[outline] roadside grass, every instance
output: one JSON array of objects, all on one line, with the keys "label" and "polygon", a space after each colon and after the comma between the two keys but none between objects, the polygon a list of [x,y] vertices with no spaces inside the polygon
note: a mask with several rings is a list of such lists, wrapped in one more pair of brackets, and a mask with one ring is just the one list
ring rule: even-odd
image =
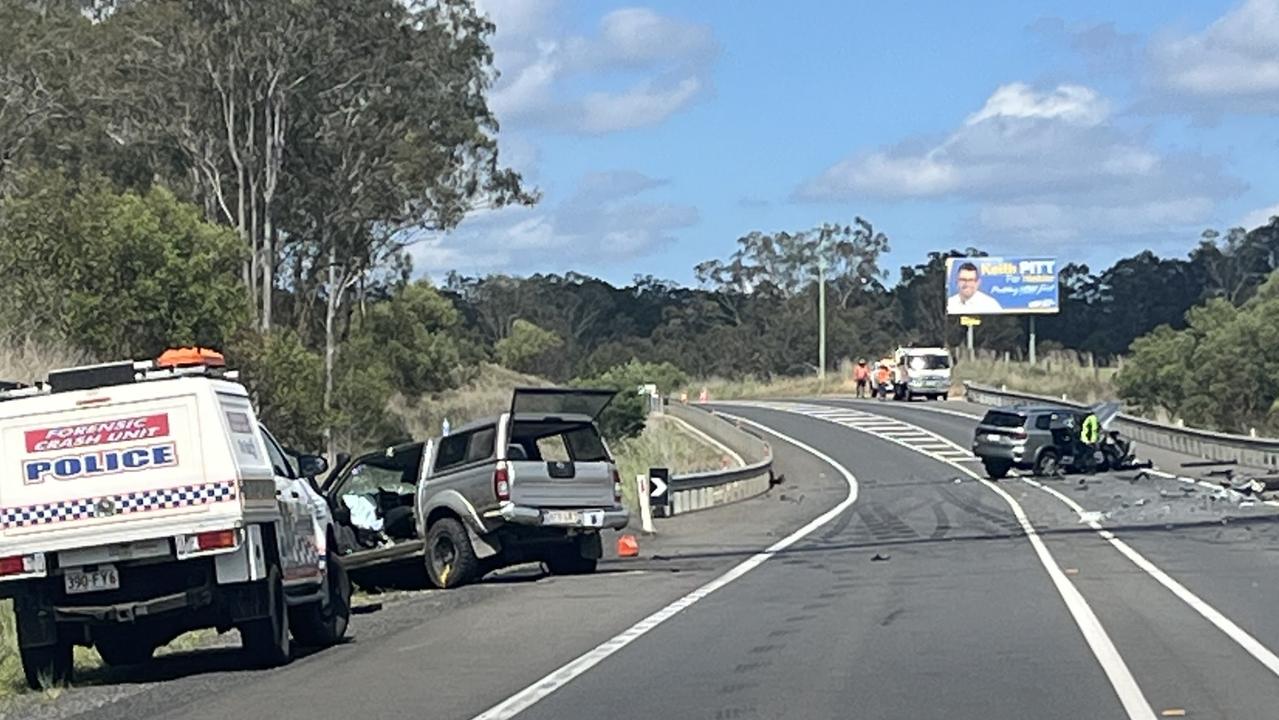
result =
[{"label": "roadside grass", "polygon": [[554,384],[542,378],[513,371],[494,364],[484,363],[470,382],[460,387],[423,397],[415,402],[397,394],[389,404],[389,411],[403,420],[412,438],[434,437],[440,433],[443,420],[447,418],[454,428],[471,421],[501,413],[510,408],[512,390],[517,387],[550,387]]},{"label": "roadside grass", "polygon": [[[1117,393],[1112,380],[1120,368],[1099,366],[1080,354],[1067,351],[1044,352],[1033,365],[1028,362],[1004,359],[1001,355],[991,352],[979,351],[974,359],[965,358],[958,349],[954,354],[957,359],[954,369],[954,381],[951,397],[962,398],[964,381],[1025,392],[1060,397],[1087,403],[1117,399]],[[831,371],[824,380],[813,375],[765,379],[750,377],[734,380],[715,378],[693,383],[686,389],[690,402],[695,402],[702,389],[706,389],[711,400],[799,397],[849,393],[855,390],[849,369],[844,368],[839,371]]]},{"label": "roadside grass", "polygon": [[[11,600],[2,600],[0,604],[0,699],[27,692],[17,645],[17,634]],[[218,635],[215,629],[202,629],[185,633],[157,650],[156,657],[192,650],[206,646]],[[95,649],[76,646],[74,650],[74,664],[77,675],[90,677],[106,667]],[[50,697],[56,697],[61,691],[56,688],[43,692]]]},{"label": "roadside grass", "polygon": [[815,375],[780,377],[767,379],[752,377],[733,380],[714,378],[691,384],[686,391],[690,402],[695,402],[704,388],[711,400],[724,399],[748,399],[809,396],[851,392],[855,387],[847,373],[830,372],[824,380]]},{"label": "roadside grass", "polygon": [[28,336],[0,335],[0,380],[28,383],[45,379],[50,370],[86,364],[93,362],[92,358],[85,353],[63,346],[35,340]]},{"label": "roadside grass", "polygon": [[1027,362],[1006,361],[993,353],[979,353],[975,359],[960,358],[955,367],[955,382],[958,392],[962,392],[962,381],[968,381],[988,386],[1057,397],[1065,396],[1069,399],[1085,403],[1092,403],[1118,399],[1113,380],[1118,367],[1101,367],[1072,352],[1056,351],[1044,354],[1034,366]]},{"label": "roadside grass", "polygon": [[611,443],[610,448],[615,458],[622,481],[624,502],[633,514],[638,512],[636,477],[647,473],[650,468],[665,467],[673,474],[685,474],[718,469],[728,462],[719,449],[690,433],[675,421],[662,415],[648,417],[644,431],[640,435]]}]

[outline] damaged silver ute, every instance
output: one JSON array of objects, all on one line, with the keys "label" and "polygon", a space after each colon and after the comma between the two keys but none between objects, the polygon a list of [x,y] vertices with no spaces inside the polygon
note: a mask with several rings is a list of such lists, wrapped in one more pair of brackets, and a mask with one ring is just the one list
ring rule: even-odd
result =
[{"label": "damaged silver ute", "polygon": [[622,504],[620,476],[595,421],[616,393],[610,390],[536,388],[515,390],[509,412],[460,427],[444,436],[364,455],[340,467],[325,484],[325,494],[340,525],[345,565],[356,583],[368,586],[420,577],[423,569],[433,585],[448,589],[472,581],[495,569],[525,562],[543,562],[553,574],[593,573],[602,554],[601,530],[625,528],[630,516]]}]

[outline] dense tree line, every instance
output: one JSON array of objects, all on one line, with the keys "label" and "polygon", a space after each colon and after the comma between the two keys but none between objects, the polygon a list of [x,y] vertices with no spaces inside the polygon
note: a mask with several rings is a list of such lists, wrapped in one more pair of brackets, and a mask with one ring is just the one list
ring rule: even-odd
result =
[{"label": "dense tree line", "polygon": [[0,271],[6,283],[0,321],[9,333],[73,343],[101,356],[146,355],[175,342],[234,348],[248,361],[248,381],[298,444],[358,442],[395,433],[380,416],[389,392],[420,393],[451,383],[472,352],[457,330],[458,312],[430,288],[407,282],[406,246],[423,233],[448,230],[473,210],[536,200],[518,176],[497,161],[497,125],[485,99],[493,80],[490,23],[466,0],[218,0],[32,0],[0,3]]},{"label": "dense tree line", "polygon": [[[631,359],[671,363],[693,377],[781,376],[816,371],[818,339],[816,272],[822,252],[826,254],[828,358],[832,370],[840,359],[888,352],[896,343],[962,345],[965,332],[955,318],[945,316],[945,259],[986,254],[977,248],[930,253],[925,263],[900,267],[897,282],[889,288],[882,258],[889,241],[862,219],[850,227],[838,228],[838,242],[830,225],[803,232],[751,233],[738,240],[738,248],[728,259],[707,261],[698,266],[699,287],[686,287],[644,276],[621,288],[582,274],[450,278],[443,288],[461,311],[467,331],[482,346],[511,344],[544,350],[517,358],[512,367],[558,379],[594,374]],[[1165,324],[1174,330],[1186,327],[1186,312],[1213,298],[1234,306],[1246,303],[1279,264],[1279,224],[1246,231],[1235,229],[1224,238],[1207,231],[1185,258],[1161,258],[1148,251],[1124,258],[1099,273],[1082,264],[1066,264],[1060,275],[1061,313],[1038,319],[1037,331],[1040,348],[1063,348],[1091,354],[1101,364],[1127,353],[1134,340]],[[1021,357],[1026,351],[1026,319],[1014,317],[986,318],[975,335],[975,345]]]},{"label": "dense tree line", "polygon": [[[405,250],[425,233],[447,231],[475,210],[538,199],[497,157],[497,126],[485,99],[493,78],[489,23],[465,0],[297,0],[283,4],[241,0],[34,0],[0,4],[0,182],[0,326],[11,336],[69,343],[102,359],[147,355],[179,342],[224,347],[241,367],[265,417],[297,446],[357,449],[402,438],[405,425],[385,409],[396,394],[405,406],[466,382],[487,361],[561,382],[604,383],[629,392],[605,421],[613,435],[637,432],[635,384],[657,381],[668,392],[692,378],[796,375],[816,370],[818,272],[827,292],[829,361],[884,352],[898,343],[961,344],[964,331],[944,310],[944,265],[947,257],[982,255],[977,247],[934,252],[891,278],[884,261],[891,239],[865,219],[786,231],[747,233],[729,256],[698,264],[695,288],[644,275],[622,288],[583,274],[469,277],[451,275],[439,288],[418,280]],[[1246,338],[1262,313],[1275,311],[1267,278],[1279,264],[1279,224],[1205,235],[1184,259],[1139,253],[1098,272],[1074,263],[1061,272],[1062,313],[1039,320],[1040,345],[1090,352],[1103,361],[1134,350],[1124,389],[1132,401],[1220,424],[1198,392],[1215,387],[1211,381],[1169,381],[1181,371],[1157,364],[1172,348],[1202,354],[1227,331]],[[1025,346],[1025,320],[991,317],[976,332],[978,346],[1020,354]],[[1266,389],[1246,410],[1250,423],[1266,417],[1276,393]]]}]

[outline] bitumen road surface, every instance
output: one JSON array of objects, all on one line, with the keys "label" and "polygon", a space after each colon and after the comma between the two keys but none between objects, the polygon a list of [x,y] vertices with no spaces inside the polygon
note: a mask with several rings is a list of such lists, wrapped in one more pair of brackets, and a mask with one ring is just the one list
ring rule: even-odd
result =
[{"label": "bitumen road surface", "polygon": [[899,404],[825,399],[717,406],[771,441],[784,482],[757,499],[659,522],[657,536],[641,537],[641,558],[609,558],[595,577],[550,577],[526,567],[460,590],[397,593],[363,600],[370,611],[355,617],[350,641],[270,671],[241,671],[234,632],[218,647],[165,656],[146,668],[97,672],[53,698],[25,694],[0,713],[5,718],[452,718],[973,718],[1279,718],[1279,532],[1276,509],[1179,478],[1181,457],[1150,452],[1167,476],[1124,473],[1040,480],[1013,477],[991,484],[967,452],[978,408],[960,403]]}]

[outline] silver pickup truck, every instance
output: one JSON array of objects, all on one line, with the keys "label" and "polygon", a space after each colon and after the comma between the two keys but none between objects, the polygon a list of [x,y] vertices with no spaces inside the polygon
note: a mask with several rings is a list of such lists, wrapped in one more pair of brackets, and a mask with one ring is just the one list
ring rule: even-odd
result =
[{"label": "silver pickup truck", "polygon": [[325,483],[324,492],[343,531],[339,539],[346,568],[355,582],[368,585],[405,572],[421,574],[423,567],[434,586],[451,589],[499,567],[526,562],[542,561],[553,574],[593,573],[602,554],[600,530],[625,528],[630,516],[621,501],[620,477],[595,421],[616,393],[610,390],[535,388],[515,390],[509,412],[460,427],[440,438],[397,446],[362,456],[339,468]]}]

